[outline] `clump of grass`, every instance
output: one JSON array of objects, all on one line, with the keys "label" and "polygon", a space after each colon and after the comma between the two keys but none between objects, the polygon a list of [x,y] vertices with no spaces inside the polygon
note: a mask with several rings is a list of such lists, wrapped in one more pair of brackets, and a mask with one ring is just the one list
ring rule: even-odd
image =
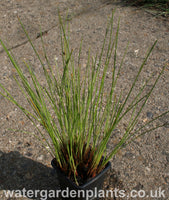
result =
[{"label": "clump of grass", "polygon": [[[1,89],[0,94],[20,108],[20,109],[33,124],[40,134],[40,138],[35,132],[35,137],[40,140],[44,147],[48,146],[51,154],[55,159],[56,165],[78,184],[84,179],[87,179],[95,176],[103,170],[111,158],[121,149],[136,138],[165,125],[159,122],[156,126],[149,126],[155,121],[167,114],[169,111],[166,112],[137,127],[140,115],[159,79],[165,70],[165,65],[157,76],[153,81],[150,77],[146,82],[141,85],[139,90],[134,93],[135,88],[142,71],[157,41],[153,45],[147,53],[129,90],[125,96],[121,90],[118,97],[116,93],[116,86],[120,75],[127,49],[124,49],[124,54],[118,66],[117,63],[117,50],[119,27],[119,23],[114,35],[113,30],[113,26],[114,12],[107,25],[104,41],[101,50],[100,54],[91,59],[90,52],[89,53],[87,63],[85,70],[85,75],[81,76],[81,67],[80,60],[82,49],[82,44],[80,44],[77,63],[72,55],[72,50],[69,44],[69,34],[66,34],[66,21],[65,23],[59,15],[60,23],[62,55],[63,72],[59,73],[57,64],[54,72],[48,59],[44,45],[43,39],[41,34],[42,47],[44,51],[45,63],[44,63],[21,22],[21,25],[37,57],[43,68],[46,85],[41,85],[31,66],[25,62],[30,78],[26,77],[21,66],[18,63],[12,53],[10,53],[4,43],[0,41],[18,75],[15,78],[17,85],[31,109],[28,109],[18,102],[2,84],[0,84]],[[119,128],[123,118],[127,118],[126,127],[117,145],[108,152],[107,147],[114,130],[118,125]],[[105,87],[106,75],[109,67],[111,71],[111,81],[109,89]],[[151,82],[152,86],[148,90],[146,86]],[[44,130],[39,129],[37,124],[40,123]],[[103,60],[104,51],[107,54]],[[48,141],[50,137],[51,143]]]},{"label": "clump of grass", "polygon": [[169,0],[127,0],[125,1],[131,5],[136,6],[138,6],[144,8],[152,9],[158,12],[155,13],[158,15],[166,16],[169,16]]}]

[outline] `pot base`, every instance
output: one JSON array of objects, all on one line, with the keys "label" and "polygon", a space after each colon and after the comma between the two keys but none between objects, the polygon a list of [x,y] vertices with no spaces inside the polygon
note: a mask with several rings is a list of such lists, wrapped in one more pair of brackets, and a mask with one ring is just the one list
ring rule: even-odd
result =
[{"label": "pot base", "polygon": [[99,190],[101,190],[103,186],[104,180],[108,171],[111,167],[111,163],[109,161],[106,166],[103,170],[101,170],[103,171],[93,178],[92,178],[84,184],[79,186],[78,186],[72,181],[67,177],[65,175],[56,165],[55,162],[55,157],[51,162],[52,165],[54,169],[55,169],[58,176],[61,192],[61,198],[64,199],[71,199],[78,200],[76,199],[83,200],[100,200],[97,197]]}]

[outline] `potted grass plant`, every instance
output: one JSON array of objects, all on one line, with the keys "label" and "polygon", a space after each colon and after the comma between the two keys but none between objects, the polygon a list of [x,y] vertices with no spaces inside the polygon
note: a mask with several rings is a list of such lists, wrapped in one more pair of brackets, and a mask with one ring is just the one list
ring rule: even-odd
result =
[{"label": "potted grass plant", "polygon": [[[153,45],[148,52],[143,61],[127,94],[124,97],[122,90],[119,96],[116,95],[116,86],[120,75],[127,49],[125,51],[119,66],[116,66],[117,61],[117,48],[119,27],[119,23],[115,34],[113,35],[113,13],[108,22],[102,47],[100,54],[97,54],[94,58],[89,55],[83,76],[81,74],[81,66],[80,61],[82,46],[81,42],[78,57],[76,63],[69,42],[69,34],[67,34],[66,22],[59,15],[61,35],[63,70],[62,74],[58,72],[58,65],[54,70],[51,66],[46,53],[41,33],[42,46],[44,51],[45,63],[44,63],[20,20],[20,23],[37,57],[43,68],[46,84],[42,86],[30,65],[25,62],[25,65],[28,69],[31,80],[27,77],[11,52],[7,48],[2,40],[0,41],[18,75],[15,79],[19,89],[23,94],[30,107],[30,110],[22,106],[1,83],[0,86],[1,89],[0,94],[17,106],[34,125],[39,132],[40,136],[35,135],[41,142],[44,147],[48,146],[51,154],[53,156],[52,165],[57,171],[60,178],[61,189],[69,188],[76,191],[81,190],[85,191],[90,189],[94,192],[94,188],[101,188],[106,173],[110,168],[110,159],[121,149],[138,137],[165,125],[160,123],[155,126],[148,126],[168,113],[167,111],[137,127],[140,115],[165,68],[164,66],[154,81],[153,85],[147,91],[146,87],[151,79],[149,79],[144,83],[133,97],[133,92],[145,64],[157,41]],[[116,127],[119,127],[122,119],[127,116],[128,123],[124,132],[116,145],[109,151],[107,151],[107,146]],[[109,89],[105,88],[106,73],[111,67],[111,83]],[[86,197],[84,195],[78,198],[74,193],[72,199],[94,199],[95,196]],[[40,123],[44,130],[39,129],[37,124]],[[103,59],[103,52],[107,53]],[[105,96],[105,90],[107,91]],[[69,195],[68,199],[71,199]]]}]

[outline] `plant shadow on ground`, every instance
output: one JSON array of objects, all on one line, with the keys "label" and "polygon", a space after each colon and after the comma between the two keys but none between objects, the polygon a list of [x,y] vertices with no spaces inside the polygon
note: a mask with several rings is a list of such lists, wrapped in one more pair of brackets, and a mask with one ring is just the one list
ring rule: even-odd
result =
[{"label": "plant shadow on ground", "polygon": [[33,160],[23,156],[17,151],[14,151],[9,153],[5,153],[1,152],[0,161],[0,189],[3,190],[23,190],[24,187],[26,191],[31,190],[35,191],[36,190],[58,190],[59,186],[56,173],[53,170],[53,169]]},{"label": "plant shadow on ground", "polygon": [[[23,156],[17,151],[12,151],[8,153],[3,153],[5,152],[0,151],[0,190],[11,191],[16,191],[18,190],[23,191],[24,188],[26,192],[27,191],[30,190],[34,192],[35,190],[39,191],[46,190],[44,191],[55,190],[53,191],[59,190],[59,185],[56,172],[55,172],[53,168],[45,166],[45,165]],[[110,172],[108,172],[107,177],[104,183],[104,189],[111,190],[113,190],[113,188],[121,188],[123,183],[119,181],[117,173],[113,170],[110,170]],[[38,193],[37,191],[37,196],[38,197],[34,196],[30,199],[37,199],[37,200],[41,197],[45,195],[43,192],[41,196],[39,196],[40,192]],[[2,197],[6,197],[4,193]],[[53,198],[46,198],[49,199],[55,199]],[[61,198],[57,198],[58,200]]]}]

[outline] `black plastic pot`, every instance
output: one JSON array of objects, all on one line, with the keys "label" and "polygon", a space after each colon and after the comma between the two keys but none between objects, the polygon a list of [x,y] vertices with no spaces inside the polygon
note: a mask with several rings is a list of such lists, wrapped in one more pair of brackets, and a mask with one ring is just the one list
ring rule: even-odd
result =
[{"label": "black plastic pot", "polygon": [[97,199],[97,195],[99,191],[100,190],[102,189],[104,180],[108,171],[111,167],[111,163],[109,161],[108,163],[103,171],[100,173],[95,177],[91,179],[84,184],[80,186],[78,186],[67,177],[65,175],[56,165],[55,163],[55,159],[54,158],[51,162],[52,165],[54,169],[55,169],[58,176],[60,187],[62,194],[60,195],[62,199],[72,199],[77,200],[75,199],[84,200],[92,200]]}]

